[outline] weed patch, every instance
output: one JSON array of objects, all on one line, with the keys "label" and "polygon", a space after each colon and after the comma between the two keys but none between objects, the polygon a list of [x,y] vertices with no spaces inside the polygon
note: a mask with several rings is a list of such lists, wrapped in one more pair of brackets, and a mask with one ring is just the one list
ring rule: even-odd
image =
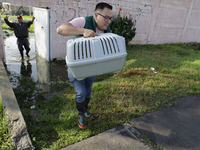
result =
[{"label": "weed patch", "polygon": [[0,98],[0,149],[5,150],[14,150],[14,145],[12,141],[11,135],[10,135],[6,119],[5,120],[5,115],[3,110],[3,106]]}]

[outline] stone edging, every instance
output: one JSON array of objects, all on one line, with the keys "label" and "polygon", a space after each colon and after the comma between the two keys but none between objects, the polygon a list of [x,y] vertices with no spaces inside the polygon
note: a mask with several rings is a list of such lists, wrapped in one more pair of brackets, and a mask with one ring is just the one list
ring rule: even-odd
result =
[{"label": "stone edging", "polygon": [[1,98],[5,114],[5,117],[7,121],[10,133],[12,137],[12,139],[15,144],[15,149],[18,150],[33,150],[34,148],[31,141],[24,119],[20,110],[19,106],[12,88],[8,77],[3,63],[2,62],[1,57],[0,60],[0,98]]}]

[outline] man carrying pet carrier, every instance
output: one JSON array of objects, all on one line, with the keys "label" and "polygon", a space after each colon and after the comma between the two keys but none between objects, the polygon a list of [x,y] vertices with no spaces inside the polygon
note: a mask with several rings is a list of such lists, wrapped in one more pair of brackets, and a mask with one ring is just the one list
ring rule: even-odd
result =
[{"label": "man carrying pet carrier", "polygon": [[[113,19],[112,16],[112,6],[106,3],[102,2],[96,5],[95,11],[93,16],[89,16],[76,18],[71,21],[67,23],[63,24],[57,28],[57,33],[64,36],[71,36],[76,37],[80,36],[89,37],[94,37],[98,34],[111,32],[109,25]],[[86,124],[85,117],[90,118],[94,118],[93,114],[88,111],[88,103],[89,103],[92,91],[92,86],[95,79],[95,77],[89,77],[82,80],[78,80],[74,78],[69,68],[68,69],[68,76],[70,81],[73,85],[75,90],[75,98],[77,109],[79,112],[78,126],[82,129],[87,128]]]}]

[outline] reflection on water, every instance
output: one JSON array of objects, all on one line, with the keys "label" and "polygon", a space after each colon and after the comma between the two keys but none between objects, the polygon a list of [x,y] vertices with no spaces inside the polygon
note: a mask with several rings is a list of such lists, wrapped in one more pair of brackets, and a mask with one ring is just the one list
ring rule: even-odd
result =
[{"label": "reflection on water", "polygon": [[22,62],[21,63],[21,68],[20,72],[21,76],[27,77],[31,77],[32,71],[32,66],[30,62],[28,61],[27,60],[27,64],[26,66],[24,61]]},{"label": "reflection on water", "polygon": [[[6,37],[6,39],[4,39],[5,50],[6,56],[6,67],[8,71],[12,74],[18,75],[22,77],[29,77],[33,78],[34,81],[40,83],[39,85],[38,83],[39,88],[46,91],[57,91],[62,90],[68,85],[68,81],[67,72],[65,66],[66,65],[64,61],[63,61],[56,63],[48,62],[37,55],[37,52],[35,52],[35,44],[34,33],[30,33],[29,35],[29,39],[31,51],[29,52],[30,58],[31,59],[29,59],[25,57],[25,61],[23,62],[20,61],[21,57],[16,43],[16,38],[13,34],[13,36]],[[16,83],[12,82],[11,82],[13,88],[17,87]],[[25,54],[25,49],[24,52]]]}]

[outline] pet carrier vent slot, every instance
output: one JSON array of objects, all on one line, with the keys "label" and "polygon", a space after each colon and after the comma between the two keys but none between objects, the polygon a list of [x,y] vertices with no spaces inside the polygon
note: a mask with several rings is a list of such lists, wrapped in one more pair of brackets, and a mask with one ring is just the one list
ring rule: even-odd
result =
[{"label": "pet carrier vent slot", "polygon": [[74,60],[76,60],[76,42],[74,45]]},{"label": "pet carrier vent slot", "polygon": [[80,42],[78,42],[78,59],[80,59]]},{"label": "pet carrier vent slot", "polygon": [[107,39],[103,38],[104,41],[106,46],[107,52],[108,55],[109,53],[109,52],[106,40]]},{"label": "pet carrier vent slot", "polygon": [[92,57],[91,51],[90,40],[89,41],[88,46],[89,44],[89,49],[90,57]]},{"label": "pet carrier vent slot", "polygon": [[87,49],[87,41],[85,41],[85,48],[86,58],[88,58]]},{"label": "pet carrier vent slot", "polygon": [[82,52],[82,59],[84,59],[84,50],[83,47],[84,49],[83,45],[83,41],[81,42]]},{"label": "pet carrier vent slot", "polygon": [[109,38],[107,38],[110,48],[111,55],[113,53],[112,50],[112,49]]},{"label": "pet carrier vent slot", "polygon": [[114,42],[112,37],[109,38],[111,39],[114,49],[114,50],[116,54],[116,50]]},{"label": "pet carrier vent slot", "polygon": [[105,56],[105,51],[103,42],[101,38],[100,39],[103,49],[104,54]]},{"label": "pet carrier vent slot", "polygon": [[114,36],[114,40],[115,39],[118,50],[119,53],[120,51],[119,46],[117,42],[117,40]]}]

